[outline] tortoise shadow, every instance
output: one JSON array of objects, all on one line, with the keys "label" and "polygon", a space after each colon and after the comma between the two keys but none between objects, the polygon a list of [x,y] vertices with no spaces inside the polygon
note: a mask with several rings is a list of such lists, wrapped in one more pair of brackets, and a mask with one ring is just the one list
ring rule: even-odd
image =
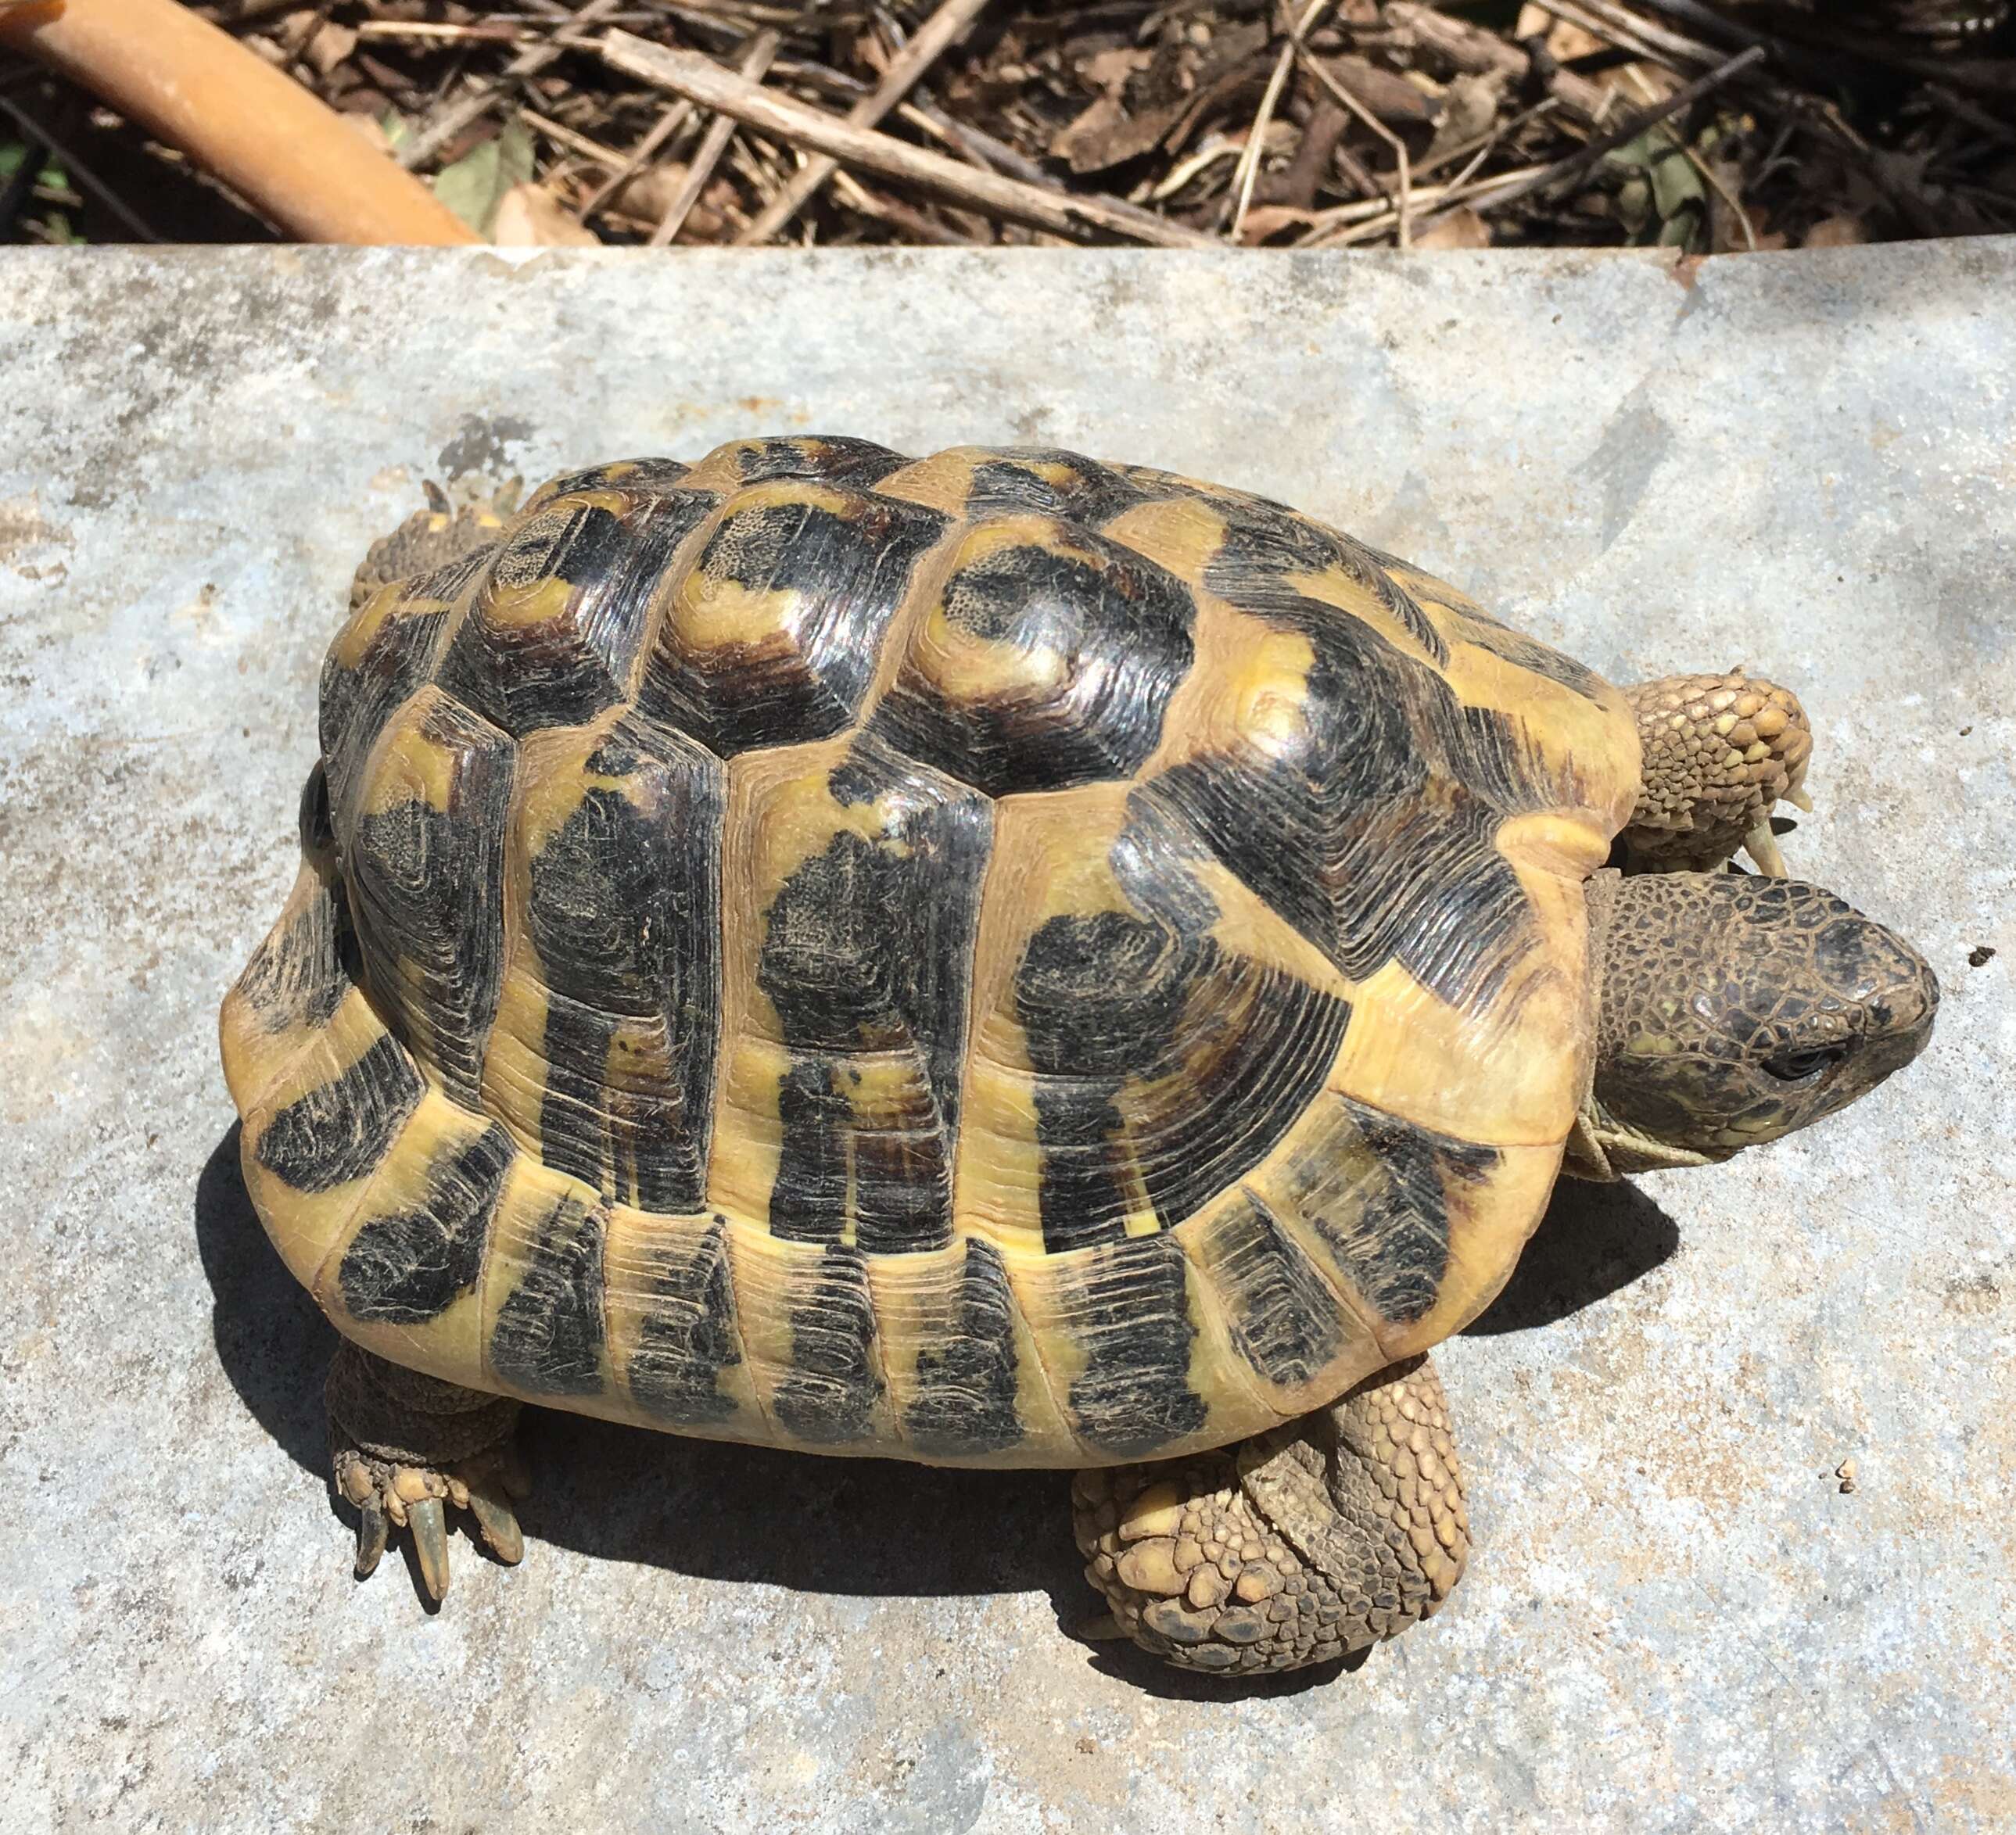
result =
[{"label": "tortoise shadow", "polygon": [[[536,1484],[519,1513],[529,1535],[596,1556],[656,1565],[696,1578],[766,1584],[828,1594],[938,1596],[1047,1590],[1064,1625],[1082,1623],[1096,1610],[1069,1533],[1067,1477],[1050,1471],[958,1470],[882,1460],[815,1458],[772,1449],[657,1434],[556,1410],[527,1408],[520,1436]],[[293,1460],[326,1487],[329,1467],[322,1383],[337,1336],[280,1260],[257,1218],[239,1168],[239,1128],[234,1124],[211,1155],[197,1181],[193,1213],[199,1254],[213,1294],[213,1339],[225,1374],[253,1416]]]},{"label": "tortoise shadow", "polygon": [[1555,1324],[1635,1282],[1672,1258],[1679,1246],[1679,1226],[1652,1198],[1627,1180],[1604,1185],[1564,1178],[1558,1182],[1542,1221],[1497,1298],[1464,1329],[1467,1335],[1498,1335]]},{"label": "tortoise shadow", "polygon": [[[661,1434],[546,1409],[527,1409],[522,1437],[537,1484],[520,1513],[529,1535],[596,1557],[661,1567],[678,1574],[844,1596],[936,1597],[1044,1591],[1067,1635],[1099,1611],[1069,1535],[1066,1476],[1048,1471],[965,1470],[870,1459],[831,1459]],[[239,1165],[239,1128],[233,1124],[206,1163],[195,1189],[194,1231],[214,1301],[213,1336],[221,1366],[246,1406],[273,1439],[323,1488],[329,1472],[322,1383],[337,1336],[273,1250],[253,1208]],[[1678,1230],[1657,1206],[1627,1185],[1590,1188],[1564,1185],[1510,1283],[1471,1331],[1511,1331],[1549,1323],[1616,1290],[1672,1253]],[[1222,1678],[1175,1671],[1124,1643],[1087,1646],[1094,1668],[1165,1699],[1291,1695],[1360,1667],[1363,1655],[1279,1676]],[[329,1509],[350,1520],[325,1488]]]}]

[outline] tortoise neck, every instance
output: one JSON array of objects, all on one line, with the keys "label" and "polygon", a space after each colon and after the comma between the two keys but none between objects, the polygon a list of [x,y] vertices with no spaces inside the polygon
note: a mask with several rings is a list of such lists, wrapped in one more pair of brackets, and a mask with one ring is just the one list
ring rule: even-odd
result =
[{"label": "tortoise neck", "polygon": [[1589,1067],[1564,1154],[1562,1172],[1568,1176],[1595,1182],[1614,1182],[1629,1173],[1710,1164],[1714,1156],[1653,1138],[1615,1116],[1599,1097],[1599,1076],[1609,1035],[1605,1023],[1605,983],[1612,966],[1612,947],[1629,948],[1633,945],[1620,938],[1613,921],[1623,876],[1614,868],[1599,869],[1584,883],[1588,913],[1587,970],[1589,980],[1587,1009],[1591,1034]]}]

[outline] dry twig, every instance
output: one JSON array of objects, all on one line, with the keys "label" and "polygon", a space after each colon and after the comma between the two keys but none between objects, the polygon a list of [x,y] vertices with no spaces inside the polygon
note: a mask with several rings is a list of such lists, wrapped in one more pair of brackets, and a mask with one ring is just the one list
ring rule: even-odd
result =
[{"label": "dry twig", "polygon": [[1532,192],[1579,175],[1607,154],[1622,146],[1651,127],[1690,107],[1729,81],[1761,63],[1766,54],[1760,47],[1752,47],[1683,88],[1661,103],[1636,115],[1618,128],[1589,142],[1586,147],[1511,184],[1496,185],[1477,207],[1494,210]]},{"label": "dry twig", "polygon": [[[891,63],[880,85],[848,112],[848,122],[868,128],[875,126],[916,85],[941,54],[967,29],[989,0],[945,0]],[[773,238],[837,169],[838,161],[823,155],[814,157],[736,239],[742,245],[759,244]]]},{"label": "dry twig", "polygon": [[[513,84],[544,71],[563,54],[564,46],[549,42],[529,47],[511,62],[498,79],[480,84],[473,92],[445,106],[395,150],[395,158],[409,171],[428,162],[501,100]],[[588,0],[578,11],[562,15],[575,28],[595,23],[617,11],[624,0]]]},{"label": "dry twig", "polygon": [[1110,197],[1052,191],[974,168],[850,124],[748,83],[700,54],[664,48],[614,30],[600,41],[600,54],[613,67],[734,117],[767,135],[906,182],[993,215],[1075,239],[1098,231],[1167,246],[1215,246],[1213,239]]},{"label": "dry twig", "polygon": [[1406,250],[1411,243],[1412,182],[1408,153],[1403,140],[1392,132],[1316,60],[1309,59],[1307,65],[1341,104],[1388,142],[1396,157],[1399,192],[1397,209],[1397,234],[1399,247]]},{"label": "dry twig", "polygon": [[[669,244],[681,228],[710,180],[737,126],[735,118],[724,112],[715,114],[682,185],[650,236],[648,246],[661,246]],[[755,36],[743,58],[739,73],[740,79],[754,87],[772,61],[780,41],[780,33],[774,27],[766,27]]]}]

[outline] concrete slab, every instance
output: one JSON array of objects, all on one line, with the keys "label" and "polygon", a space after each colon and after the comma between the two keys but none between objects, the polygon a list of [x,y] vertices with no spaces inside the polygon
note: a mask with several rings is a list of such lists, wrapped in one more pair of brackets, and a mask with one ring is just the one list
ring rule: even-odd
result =
[{"label": "concrete slab", "polygon": [[[2015,1819],[2016,1252],[2011,1245],[2016,900],[2008,847],[2016,743],[2016,241],[1724,260],[1683,280],[1636,258],[866,253],[630,257],[318,251],[0,254],[0,1099],[9,1142],[0,1178],[0,1826],[43,1827],[808,1829],[2008,1828]],[[214,1046],[214,1007],[290,880],[295,793],[314,753],[315,674],[357,556],[433,477],[524,472],[791,428],[855,432],[913,450],[966,439],[1062,443],[1256,488],[1409,555],[1615,677],[1747,660],[1799,686],[1818,722],[1817,814],[1787,841],[1794,865],[1912,932],[1948,990],[1937,1042],[1915,1070],[1834,1124],[1725,1169],[1563,1198],[1502,1302],[1440,1358],[1465,1439],[1481,1551],[1449,1612],[1351,1671],[1233,1691],[1085,1649],[1059,1630],[1085,1612],[1056,1480],[794,1459],[539,1417],[528,1560],[506,1573],[457,1542],[455,1589],[430,1618],[396,1567],[359,1588],[322,1484],[319,1381],[329,1334],[266,1249],[240,1186]]]}]

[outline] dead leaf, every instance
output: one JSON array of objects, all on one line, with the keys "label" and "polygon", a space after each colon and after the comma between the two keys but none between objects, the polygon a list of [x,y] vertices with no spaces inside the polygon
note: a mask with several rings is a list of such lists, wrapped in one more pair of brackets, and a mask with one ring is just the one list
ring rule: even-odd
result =
[{"label": "dead leaf", "polygon": [[[613,214],[647,228],[655,227],[671,208],[685,185],[688,171],[686,163],[674,161],[641,172],[613,197],[605,208]],[[719,236],[725,227],[725,219],[705,196],[689,212],[680,237],[682,241],[706,241]]]},{"label": "dead leaf", "polygon": [[1495,73],[1484,75],[1460,74],[1453,78],[1447,88],[1444,112],[1424,158],[1432,160],[1451,148],[1470,142],[1489,131],[1496,122],[1506,85],[1504,77]]},{"label": "dead leaf", "polygon": [[332,22],[325,22],[308,41],[302,54],[319,74],[326,77],[351,56],[358,41],[358,34],[354,29]]},{"label": "dead leaf", "polygon": [[1314,220],[1312,210],[1287,205],[1255,205],[1248,210],[1240,226],[1240,241],[1246,245],[1258,245],[1289,227],[1306,227]]},{"label": "dead leaf", "polygon": [[1604,41],[1580,26],[1556,20],[1547,8],[1529,1],[1521,7],[1512,36],[1519,41],[1537,36],[1543,38],[1550,53],[1558,61],[1564,63],[1609,49]]},{"label": "dead leaf", "polygon": [[560,247],[601,246],[599,236],[574,218],[553,193],[541,185],[522,182],[510,188],[497,203],[489,238],[497,246]]},{"label": "dead leaf", "polygon": [[1859,219],[1848,215],[1834,215],[1823,219],[1813,225],[1805,235],[1801,245],[1806,248],[1838,247],[1860,245],[1870,240],[1867,231]]},{"label": "dead leaf", "polygon": [[1435,121],[1439,112],[1427,94],[1405,76],[1386,70],[1356,57],[1338,56],[1318,60],[1336,82],[1378,120],[1394,127],[1424,126]]},{"label": "dead leaf", "polygon": [[1416,250],[1467,250],[1489,248],[1492,239],[1489,227],[1479,214],[1467,207],[1458,207],[1442,215],[1426,228],[1413,234],[1411,245]]},{"label": "dead leaf", "polygon": [[1114,46],[1092,55],[1078,66],[1078,75],[1088,86],[1108,94],[1118,94],[1130,77],[1152,62],[1153,52],[1124,46]]},{"label": "dead leaf", "polygon": [[684,161],[674,161],[650,167],[636,175],[614,195],[611,203],[627,215],[656,222],[668,210],[686,184],[689,167]]},{"label": "dead leaf", "polygon": [[531,131],[522,121],[514,121],[496,135],[486,139],[434,177],[432,186],[437,199],[480,235],[488,236],[502,197],[515,185],[530,182],[533,171],[534,151]]},{"label": "dead leaf", "polygon": [[1103,170],[1139,156],[1154,146],[1187,107],[1184,101],[1137,114],[1128,114],[1115,94],[1109,93],[1098,98],[1053,138],[1049,149],[1053,156],[1066,159],[1075,175]]}]

